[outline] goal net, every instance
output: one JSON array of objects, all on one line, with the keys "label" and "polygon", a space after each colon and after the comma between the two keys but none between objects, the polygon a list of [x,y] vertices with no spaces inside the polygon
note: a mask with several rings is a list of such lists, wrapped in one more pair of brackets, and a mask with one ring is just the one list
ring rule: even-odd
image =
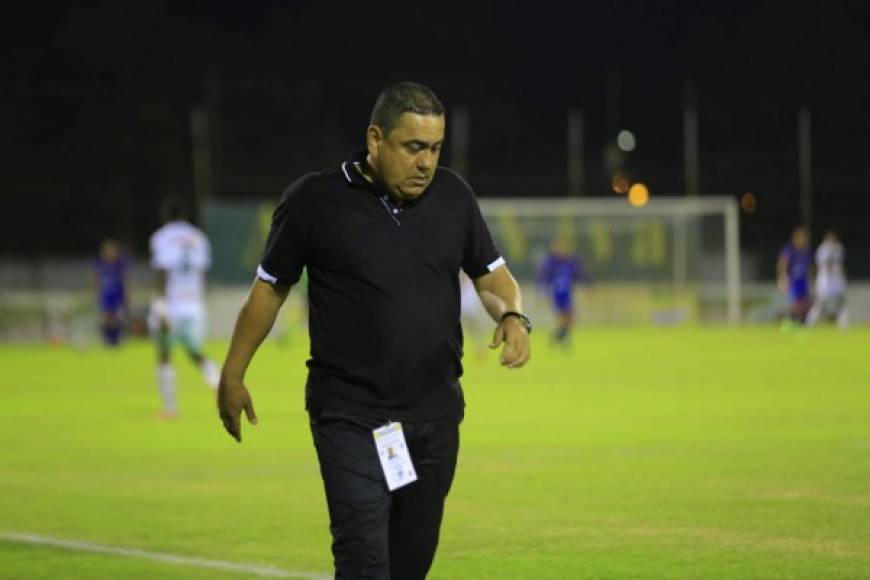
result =
[{"label": "goal net", "polygon": [[702,322],[737,323],[740,318],[738,215],[736,202],[729,197],[669,198],[657,197],[641,207],[631,206],[623,199],[482,199],[480,205],[492,232],[512,271],[524,288],[524,306],[533,311],[539,321],[548,322],[551,316],[548,298],[536,282],[541,265],[557,240],[580,260],[592,283],[575,288],[576,318],[580,324],[672,324]]}]

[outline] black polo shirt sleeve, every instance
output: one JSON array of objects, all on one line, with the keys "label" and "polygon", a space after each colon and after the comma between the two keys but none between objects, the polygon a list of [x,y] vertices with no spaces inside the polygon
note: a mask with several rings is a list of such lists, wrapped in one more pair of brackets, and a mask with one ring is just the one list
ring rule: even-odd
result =
[{"label": "black polo shirt sleeve", "polygon": [[272,284],[285,285],[295,284],[299,280],[306,262],[306,236],[302,227],[303,197],[307,179],[303,177],[290,186],[284,193],[273,214],[271,225],[261,262],[257,269],[257,277]]},{"label": "black polo shirt sleeve", "polygon": [[491,234],[482,214],[476,199],[470,187],[462,181],[467,189],[468,199],[466,233],[463,256],[462,268],[472,279],[476,279],[494,270],[505,263],[494,243]]}]

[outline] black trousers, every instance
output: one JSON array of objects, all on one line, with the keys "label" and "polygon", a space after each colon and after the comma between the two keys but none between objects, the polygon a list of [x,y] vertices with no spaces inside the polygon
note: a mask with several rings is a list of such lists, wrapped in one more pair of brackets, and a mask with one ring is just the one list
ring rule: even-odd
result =
[{"label": "black trousers", "polygon": [[430,569],[438,542],[444,504],[454,476],[459,444],[459,417],[419,422],[402,422],[404,434],[419,480],[390,493],[388,489],[375,446],[372,431],[387,422],[335,414],[323,413],[311,416],[311,429],[324,483],[329,512],[336,579],[409,580],[424,579]]}]

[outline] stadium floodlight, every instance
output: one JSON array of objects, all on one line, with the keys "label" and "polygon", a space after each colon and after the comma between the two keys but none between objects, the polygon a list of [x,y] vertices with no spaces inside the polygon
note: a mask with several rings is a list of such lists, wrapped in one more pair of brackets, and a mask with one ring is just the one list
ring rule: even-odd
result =
[{"label": "stadium floodlight", "polygon": [[649,190],[645,184],[638,182],[631,185],[628,194],[629,203],[633,206],[638,207],[644,207],[649,201]]},{"label": "stadium floodlight", "polygon": [[620,150],[624,152],[632,152],[636,147],[636,138],[632,132],[628,130],[623,130],[619,132],[617,139],[617,144]]}]

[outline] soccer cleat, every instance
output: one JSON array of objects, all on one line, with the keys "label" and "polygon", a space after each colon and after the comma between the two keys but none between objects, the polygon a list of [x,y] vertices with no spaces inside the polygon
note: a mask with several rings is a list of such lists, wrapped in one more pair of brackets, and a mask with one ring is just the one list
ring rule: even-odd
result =
[{"label": "soccer cleat", "polygon": [[161,421],[173,421],[178,419],[179,415],[177,411],[172,411],[162,410],[157,414],[156,418]]}]

